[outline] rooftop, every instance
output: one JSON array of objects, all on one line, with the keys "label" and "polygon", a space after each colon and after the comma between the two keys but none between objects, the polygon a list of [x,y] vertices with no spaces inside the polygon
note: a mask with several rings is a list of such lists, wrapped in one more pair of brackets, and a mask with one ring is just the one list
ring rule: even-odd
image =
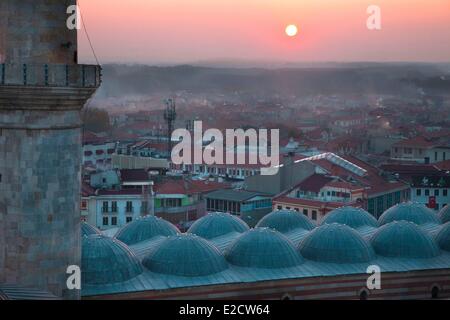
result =
[{"label": "rooftop", "polygon": [[[94,244],[90,243],[86,252],[83,241],[83,260],[88,259],[88,263],[97,264],[102,268],[95,269],[103,283],[87,283],[83,285],[82,295],[87,296],[144,291],[154,291],[219,284],[258,282],[298,278],[321,277],[357,274],[365,274],[368,266],[375,264],[386,272],[403,272],[434,269],[450,269],[450,228],[449,223],[442,225],[438,223],[432,231],[427,224],[416,225],[412,222],[399,221],[406,218],[402,215],[393,215],[391,220],[379,228],[374,228],[376,236],[366,236],[346,225],[337,223],[324,224],[311,230],[305,230],[300,227],[288,230],[283,228],[283,234],[273,229],[263,228],[251,229],[243,233],[234,232],[208,240],[189,234],[143,241],[128,248],[125,244],[118,245],[121,253],[130,251],[132,257],[136,251],[142,252],[144,259],[143,273],[135,272],[133,277],[125,277],[121,282],[112,276],[107,276],[101,271],[117,272],[123,276],[124,264],[117,271],[109,269],[114,265],[118,250],[104,250],[104,237],[92,236],[86,239],[102,242],[98,250],[108,255],[100,257],[94,250]],[[131,261],[131,269],[136,271],[135,258],[126,258]],[[418,208],[415,204],[409,203],[403,205],[414,210]],[[221,251],[215,244],[219,242],[224,245]],[[111,242],[120,240],[109,240],[107,247],[112,246]],[[343,218],[353,214],[341,214]],[[121,254],[118,261],[123,261]],[[276,217],[277,212],[271,214]],[[436,250],[438,244],[441,248]]]}]

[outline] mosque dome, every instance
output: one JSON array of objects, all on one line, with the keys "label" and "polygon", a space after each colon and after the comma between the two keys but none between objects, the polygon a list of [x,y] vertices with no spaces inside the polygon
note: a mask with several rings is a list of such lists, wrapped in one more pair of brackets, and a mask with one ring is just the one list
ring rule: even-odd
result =
[{"label": "mosque dome", "polygon": [[450,205],[446,205],[440,210],[439,215],[440,218],[443,224],[444,223],[450,222]]},{"label": "mosque dome", "polygon": [[224,258],[218,249],[212,244],[206,240],[193,234],[178,234],[180,235],[171,236],[163,241],[156,249],[150,252],[148,256],[144,258],[143,263],[145,267],[154,272],[164,274],[191,277],[211,275],[225,270],[228,266]]},{"label": "mosque dome", "polygon": [[148,240],[157,236],[169,236],[176,235],[179,231],[174,225],[167,221],[157,217],[153,216],[148,216],[141,218],[137,219],[121,228],[115,236],[119,240],[123,242],[128,245],[136,244],[143,241]]},{"label": "mosque dome", "polygon": [[442,228],[439,232],[436,237],[436,241],[439,246],[442,250],[449,251],[450,253],[450,222],[447,222]]},{"label": "mosque dome", "polygon": [[326,214],[326,215],[320,224],[327,224],[336,223],[343,224],[355,229],[366,226],[375,228],[378,227],[378,223],[376,219],[369,213],[363,209],[359,208],[351,207],[347,206],[345,207],[341,207],[330,212]]},{"label": "mosque dome", "polygon": [[286,233],[292,230],[300,228],[306,230],[310,230],[314,229],[315,225],[309,218],[302,214],[296,211],[290,210],[278,210],[270,213],[261,219],[257,225],[257,227],[274,229],[282,233]]},{"label": "mosque dome", "polygon": [[245,267],[266,268],[270,269],[277,268],[283,268],[292,267],[301,264],[303,260],[290,240],[280,233],[272,229],[264,228],[256,228],[248,231],[235,240],[225,252],[226,259],[232,264],[238,266]]},{"label": "mosque dome", "polygon": [[356,231],[348,226],[336,223],[325,224],[311,231],[302,241],[299,246],[299,249],[304,258],[320,262],[339,263],[358,263],[367,262],[371,260],[373,256],[373,250],[365,239]]},{"label": "mosque dome", "polygon": [[406,221],[395,221],[384,225],[378,229],[371,239],[371,243],[376,253],[382,256],[389,257],[416,258],[430,258],[439,255],[439,250],[433,238],[414,223]]},{"label": "mosque dome", "polygon": [[418,203],[409,202],[405,203],[398,204],[388,209],[380,216],[379,221],[380,226],[394,221],[398,221],[403,220],[408,221],[421,225],[431,223],[436,224],[440,224],[440,221],[438,217],[432,210],[428,208],[424,205]]},{"label": "mosque dome", "polygon": [[82,257],[81,262],[82,280],[83,284],[88,284],[95,285],[116,283],[126,281],[142,273],[142,268],[138,260],[128,247],[117,239],[95,234],[83,238],[82,243]]},{"label": "mosque dome", "polygon": [[85,236],[87,236],[95,234],[101,234],[100,230],[99,230],[93,226],[83,221],[81,223],[81,233],[82,237]]},{"label": "mosque dome", "polygon": [[245,222],[239,218],[228,213],[214,212],[215,213],[210,213],[193,223],[188,232],[199,236],[206,239],[210,239],[231,233],[233,232],[242,233],[248,230],[249,228]]}]

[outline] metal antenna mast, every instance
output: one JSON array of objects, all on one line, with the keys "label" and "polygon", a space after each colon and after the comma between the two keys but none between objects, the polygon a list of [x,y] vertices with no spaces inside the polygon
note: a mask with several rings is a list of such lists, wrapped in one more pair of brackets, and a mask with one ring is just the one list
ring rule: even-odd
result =
[{"label": "metal antenna mast", "polygon": [[171,137],[173,130],[174,124],[176,117],[176,110],[175,99],[171,98],[165,100],[166,108],[164,114],[164,118],[167,122],[168,132],[167,139],[168,137],[168,158],[170,159],[172,148],[172,142]]}]

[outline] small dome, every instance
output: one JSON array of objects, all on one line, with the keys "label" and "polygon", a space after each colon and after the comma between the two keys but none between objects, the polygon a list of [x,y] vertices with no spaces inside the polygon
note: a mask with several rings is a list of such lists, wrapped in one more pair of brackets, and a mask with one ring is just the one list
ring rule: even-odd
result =
[{"label": "small dome", "polygon": [[418,225],[428,224],[426,223],[440,224],[439,218],[437,216],[432,210],[421,204],[411,202],[407,202],[396,205],[388,209],[380,216],[379,221],[379,225],[384,225],[391,222],[403,220],[412,222]]},{"label": "small dome", "polygon": [[234,232],[242,233],[248,230],[249,228],[245,222],[239,218],[228,213],[214,212],[215,213],[210,213],[193,223],[188,232],[199,236],[206,239],[210,239]]},{"label": "small dome", "polygon": [[176,235],[179,231],[174,225],[167,221],[157,217],[153,216],[148,216],[135,220],[121,228],[115,236],[119,240],[123,242],[128,245],[136,244],[143,241],[148,240],[157,236],[169,236]]},{"label": "small dome", "polygon": [[315,226],[313,222],[309,218],[302,214],[292,210],[278,210],[270,213],[261,219],[257,225],[257,227],[274,229],[282,233],[286,233],[292,230],[300,228],[306,230],[312,230]]},{"label": "small dome", "polygon": [[81,223],[81,233],[82,237],[91,235],[96,234],[101,234],[100,230],[99,230],[93,226],[83,221]]},{"label": "small dome", "polygon": [[325,224],[338,223],[343,224],[355,229],[360,227],[367,226],[377,228],[378,224],[377,220],[369,213],[363,209],[359,208],[351,207],[341,207],[337,209],[333,210],[326,215],[321,224]]},{"label": "small dome", "polygon": [[441,249],[450,252],[450,222],[447,222],[442,228],[439,232],[436,237],[436,241]]},{"label": "small dome", "polygon": [[165,240],[143,260],[143,265],[153,272],[187,277],[204,276],[217,273],[225,270],[228,266],[224,258],[218,249],[206,240],[193,234],[179,234],[181,235],[171,236]]},{"label": "small dome", "polygon": [[83,238],[82,243],[82,260],[81,267],[83,284],[91,284],[95,285],[102,284],[108,284],[126,281],[137,276],[143,271],[141,265],[136,257],[125,244],[116,239],[100,235],[91,235]]},{"label": "small dome", "polygon": [[358,263],[367,262],[371,260],[373,256],[373,250],[364,238],[355,230],[345,225],[336,223],[325,224],[315,229],[300,243],[299,248],[302,255],[307,259],[321,262],[340,263]]},{"label": "small dome", "polygon": [[301,264],[303,261],[302,257],[299,255],[291,241],[279,232],[272,229],[264,228],[256,228],[248,231],[235,240],[225,252],[225,257],[231,264],[244,267],[267,268],[283,268],[292,267]]},{"label": "small dome", "polygon": [[414,223],[406,221],[394,221],[383,226],[378,229],[371,239],[371,243],[376,253],[383,256],[388,257],[417,258],[430,258],[439,254],[439,250],[435,242],[431,236]]},{"label": "small dome", "polygon": [[443,224],[444,223],[450,222],[450,205],[446,205],[440,210],[439,215],[440,218]]}]

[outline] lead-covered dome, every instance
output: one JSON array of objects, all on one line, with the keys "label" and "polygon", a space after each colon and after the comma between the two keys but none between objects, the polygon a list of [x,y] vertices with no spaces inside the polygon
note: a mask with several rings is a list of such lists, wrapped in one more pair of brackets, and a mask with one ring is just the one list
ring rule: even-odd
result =
[{"label": "lead-covered dome", "polygon": [[433,238],[414,223],[406,221],[395,221],[384,225],[378,229],[371,239],[371,243],[376,253],[383,256],[388,257],[415,258],[430,258],[439,255],[439,250]]},{"label": "lead-covered dome", "polygon": [[449,251],[450,253],[450,222],[447,222],[442,228],[439,232],[436,237],[436,241],[439,246],[442,250]]},{"label": "lead-covered dome", "polygon": [[248,230],[249,228],[246,223],[239,218],[228,213],[214,212],[215,213],[210,213],[193,223],[188,232],[199,236],[206,239],[210,239],[231,233],[235,232],[242,233]]},{"label": "lead-covered dome", "polygon": [[338,223],[343,224],[355,229],[362,227],[370,227],[377,228],[378,224],[377,220],[368,212],[361,208],[358,208],[346,206],[347,207],[341,207],[331,211],[323,219],[321,225],[325,224]]},{"label": "lead-covered dome", "polygon": [[440,210],[439,215],[440,218],[443,224],[444,223],[450,222],[450,205],[446,205]]},{"label": "lead-covered dome", "polygon": [[137,276],[143,271],[139,261],[126,245],[116,239],[100,235],[91,235],[83,238],[82,243],[82,257],[81,261],[82,281],[83,284],[99,285],[100,284],[109,284],[126,281]]},{"label": "lead-covered dome", "polygon": [[300,252],[304,258],[320,262],[339,263],[360,263],[370,261],[373,257],[373,251],[368,243],[358,232],[346,225],[335,223],[330,224],[325,224],[315,229],[300,243],[299,248]]},{"label": "lead-covered dome", "polygon": [[278,210],[270,213],[264,217],[260,220],[256,227],[265,228],[269,228],[274,229],[282,233],[286,233],[295,229],[299,229],[310,230],[314,229],[315,225],[309,218],[302,214],[296,211],[290,210]]},{"label": "lead-covered dome", "polygon": [[123,242],[128,245],[135,244],[147,240],[151,239],[158,236],[170,236],[175,235],[180,232],[174,225],[169,222],[157,217],[153,216],[148,216],[141,218],[137,219],[121,228],[115,236],[119,240]]},{"label": "lead-covered dome", "polygon": [[403,220],[412,222],[418,225],[431,224],[440,224],[440,220],[435,213],[424,205],[417,203],[411,202],[404,203],[398,204],[388,209],[380,216],[379,221],[379,225],[384,225],[391,222]]},{"label": "lead-covered dome", "polygon": [[422,204],[415,202],[405,202],[396,205],[386,210],[381,216],[379,220],[379,224],[382,225],[386,224],[390,222],[403,220],[413,222],[418,225],[430,224],[440,224],[440,221],[436,214],[433,211]]},{"label": "lead-covered dome", "polygon": [[250,230],[243,234],[233,242],[225,252],[225,257],[231,264],[244,267],[265,268],[273,269],[274,268],[283,268],[292,267],[301,264],[303,260],[290,240],[280,233],[272,229],[264,228],[256,228]]},{"label": "lead-covered dome", "polygon": [[93,226],[83,221],[81,223],[81,233],[82,237],[96,234],[101,234],[100,230],[99,230]]},{"label": "lead-covered dome", "polygon": [[158,273],[189,277],[204,276],[217,273],[227,269],[228,266],[223,256],[217,248],[206,240],[198,236],[191,234],[181,234],[167,238],[156,249],[150,252],[148,256],[144,258],[143,263],[145,267],[154,272]]}]

